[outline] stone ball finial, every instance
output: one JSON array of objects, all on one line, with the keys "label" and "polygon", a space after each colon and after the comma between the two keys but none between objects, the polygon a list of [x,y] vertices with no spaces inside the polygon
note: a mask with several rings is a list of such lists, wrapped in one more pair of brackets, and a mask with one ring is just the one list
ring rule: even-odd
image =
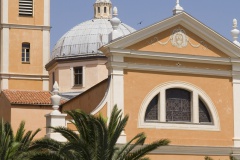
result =
[{"label": "stone ball finial", "polygon": [[180,6],[180,0],[176,0],[176,5],[173,9],[173,15],[175,15],[184,11],[183,7]]},{"label": "stone ball finial", "polygon": [[237,19],[233,19],[233,28],[236,29],[237,27]]},{"label": "stone ball finial", "polygon": [[110,21],[112,25],[113,29],[113,30],[117,30],[119,26],[121,23],[120,19],[118,17],[117,19],[118,12],[117,7],[114,7],[113,10],[113,16],[114,16]]},{"label": "stone ball finial", "polygon": [[53,106],[52,106],[54,110],[52,113],[57,114],[61,114],[59,110],[58,111],[59,107],[61,98],[59,95],[59,87],[57,82],[55,81],[54,85],[53,86],[53,95],[51,97],[51,101]]},{"label": "stone ball finial", "polygon": [[237,20],[235,19],[233,19],[233,30],[232,28],[231,32],[233,39],[233,43],[239,46],[240,46],[240,43],[238,41],[238,37],[240,33],[240,32],[237,28]]}]

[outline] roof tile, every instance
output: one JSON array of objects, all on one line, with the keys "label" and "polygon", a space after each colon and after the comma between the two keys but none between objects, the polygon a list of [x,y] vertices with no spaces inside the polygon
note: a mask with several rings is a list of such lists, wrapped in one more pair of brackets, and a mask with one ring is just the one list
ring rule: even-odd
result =
[{"label": "roof tile", "polygon": [[[34,91],[26,90],[4,90],[2,91],[10,102],[12,104],[20,104],[37,105],[51,105],[51,101],[50,99],[52,95],[49,91],[45,91],[33,90]],[[64,100],[61,100],[61,104],[65,102]]]}]

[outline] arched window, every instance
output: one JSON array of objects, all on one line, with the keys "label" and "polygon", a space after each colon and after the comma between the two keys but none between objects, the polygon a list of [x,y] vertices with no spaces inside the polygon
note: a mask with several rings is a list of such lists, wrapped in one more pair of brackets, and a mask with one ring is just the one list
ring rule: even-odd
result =
[{"label": "arched window", "polygon": [[212,102],[208,96],[200,89],[193,85],[185,82],[171,82],[158,86],[150,92],[144,100],[139,114],[140,115],[139,124],[139,128],[149,128],[153,127],[155,128],[178,129],[204,130],[219,130],[219,120],[218,115],[214,106]]},{"label": "arched window", "polygon": [[145,116],[145,120],[158,120],[158,95],[156,95],[151,101],[148,106],[146,112]]},{"label": "arched window", "polygon": [[106,13],[107,12],[107,8],[105,6],[104,8],[104,13]]},{"label": "arched window", "polygon": [[190,122],[191,120],[191,93],[188,91],[182,89],[174,88],[172,89],[167,89],[166,92],[166,121],[183,121]]},{"label": "arched window", "polygon": [[22,44],[22,62],[26,63],[30,62],[30,43],[25,42],[23,43]]}]

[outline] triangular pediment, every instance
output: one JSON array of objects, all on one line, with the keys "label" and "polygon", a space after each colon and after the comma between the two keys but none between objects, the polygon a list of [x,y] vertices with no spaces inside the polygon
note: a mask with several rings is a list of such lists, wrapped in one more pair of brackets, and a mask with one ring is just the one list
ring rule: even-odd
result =
[{"label": "triangular pediment", "polygon": [[221,57],[229,57],[236,58],[240,57],[240,47],[239,47],[228,40],[211,29],[184,12],[179,14],[171,17],[141,30],[135,32],[127,36],[118,39],[102,47],[101,50],[108,48],[114,48],[135,50],[144,51],[157,52],[172,53],[176,53],[194,55],[202,56]]},{"label": "triangular pediment", "polygon": [[181,25],[177,25],[175,26],[170,28],[157,34],[152,36],[137,43],[127,47],[127,49],[133,50],[144,51],[156,52],[169,53],[177,53],[191,55],[203,56],[220,57],[228,57],[230,56],[226,54],[214,46],[210,43],[204,40],[200,37],[192,32]]}]

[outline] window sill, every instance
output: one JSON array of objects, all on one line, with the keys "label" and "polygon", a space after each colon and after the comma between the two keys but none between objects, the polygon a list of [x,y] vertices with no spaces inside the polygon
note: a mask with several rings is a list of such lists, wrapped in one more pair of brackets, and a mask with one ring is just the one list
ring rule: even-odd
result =
[{"label": "window sill", "polygon": [[22,62],[22,64],[30,64],[30,62]]},{"label": "window sill", "polygon": [[19,17],[28,18],[33,18],[33,15],[19,15]]},{"label": "window sill", "polygon": [[200,123],[182,122],[159,122],[148,121],[144,122],[139,122],[138,127],[139,128],[149,128],[162,129],[166,129],[183,130],[197,130],[214,131],[220,131],[220,127],[211,123]]},{"label": "window sill", "polygon": [[83,88],[83,85],[75,85],[71,88],[74,89],[79,89]]}]

